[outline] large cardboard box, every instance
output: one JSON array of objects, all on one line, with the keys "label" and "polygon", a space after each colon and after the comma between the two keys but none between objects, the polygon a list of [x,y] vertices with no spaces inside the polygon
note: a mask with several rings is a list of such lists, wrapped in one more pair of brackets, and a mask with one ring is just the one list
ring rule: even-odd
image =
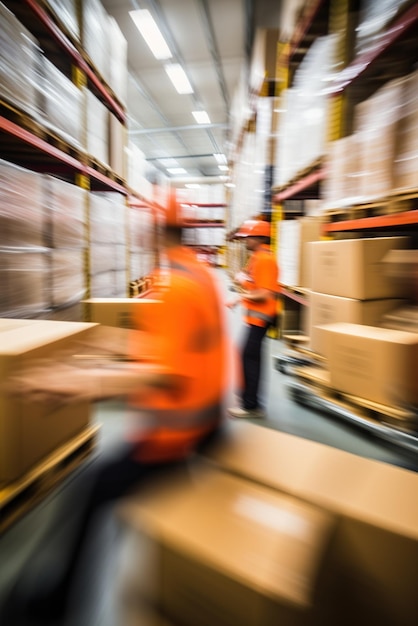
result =
[{"label": "large cardboard box", "polygon": [[380,238],[325,241],[309,243],[311,250],[312,291],[338,296],[363,300],[383,298],[407,297],[403,292],[402,285],[392,280],[384,273],[382,260],[391,249],[408,248],[408,237],[378,237]]},{"label": "large cardboard box", "polygon": [[324,325],[321,328],[325,335],[327,358],[331,386],[336,390],[390,406],[418,406],[417,370],[418,366],[418,334],[378,327],[345,323]]},{"label": "large cardboard box", "polygon": [[241,422],[229,422],[225,438],[217,447],[205,452],[205,456],[217,467],[259,485],[264,485],[278,492],[288,494],[328,511],[337,517],[337,524],[317,581],[314,624],[325,626],[379,623],[380,626],[413,626],[418,620],[418,606],[416,590],[418,553],[418,473],[377,461],[365,458],[322,444],[253,424]]},{"label": "large cardboard box", "polygon": [[90,407],[87,402],[73,403],[54,408],[42,402],[28,402],[22,397],[10,396],[7,392],[7,377],[18,373],[30,362],[35,359],[54,358],[63,351],[68,352],[75,341],[85,336],[96,325],[83,323],[36,320],[0,320],[0,378],[5,386],[0,388],[0,483],[8,483],[18,478],[49,453],[87,426],[90,418]]},{"label": "large cardboard box", "polygon": [[309,319],[309,325],[310,348],[317,353],[326,356],[326,343],[323,331],[321,330],[320,326],[340,322],[345,322],[375,326],[379,326],[384,315],[388,312],[400,306],[403,301],[398,299],[360,300],[329,295],[315,292],[311,292],[310,296]]},{"label": "large cardboard box", "polygon": [[86,306],[86,313],[88,321],[114,327],[134,329],[140,329],[141,317],[145,322],[148,316],[152,316],[156,311],[160,304],[158,300],[154,299],[140,298],[93,298],[83,301]]},{"label": "large cardboard box", "polygon": [[391,251],[383,258],[383,270],[388,277],[393,281],[400,283],[403,287],[404,292],[406,296],[411,302],[418,303],[418,249],[396,249]]},{"label": "large cardboard box", "polygon": [[329,543],[334,525],[334,516],[312,505],[204,465],[193,468],[193,472],[157,488],[153,486],[128,498],[120,509],[120,514],[137,536],[138,561],[148,551],[152,559],[151,563],[143,563],[136,573],[132,572],[130,578],[138,583],[137,597],[145,594],[172,620],[185,626],[278,626],[308,624],[314,603],[315,586],[324,553]]}]

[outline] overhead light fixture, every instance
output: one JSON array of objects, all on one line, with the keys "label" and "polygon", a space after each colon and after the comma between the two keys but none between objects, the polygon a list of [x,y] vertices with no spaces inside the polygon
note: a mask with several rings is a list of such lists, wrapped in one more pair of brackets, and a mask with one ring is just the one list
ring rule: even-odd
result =
[{"label": "overhead light fixture", "polygon": [[193,111],[192,114],[198,124],[210,124],[210,119],[206,111]]},{"label": "overhead light fixture", "polygon": [[229,169],[230,168],[226,165],[218,165],[218,169],[222,171],[228,171]]},{"label": "overhead light fixture", "polygon": [[167,171],[168,172],[171,174],[186,174],[187,172],[184,168],[178,167],[176,168],[168,168]]},{"label": "overhead light fixture", "polygon": [[131,17],[156,59],[162,60],[172,58],[172,54],[157,25],[149,11],[145,9],[146,10],[140,10],[130,11],[129,13]]},{"label": "overhead light fixture", "polygon": [[214,153],[213,155],[218,163],[218,164],[222,165],[226,165],[227,164],[227,160],[224,154],[220,153]]},{"label": "overhead light fixture", "polygon": [[200,188],[200,185],[195,183],[192,183],[188,184],[183,185],[187,188],[191,189]]},{"label": "overhead light fixture", "polygon": [[193,93],[193,89],[190,83],[184,70],[180,64],[176,63],[169,63],[164,65],[165,70],[175,88],[179,94],[189,94]]}]

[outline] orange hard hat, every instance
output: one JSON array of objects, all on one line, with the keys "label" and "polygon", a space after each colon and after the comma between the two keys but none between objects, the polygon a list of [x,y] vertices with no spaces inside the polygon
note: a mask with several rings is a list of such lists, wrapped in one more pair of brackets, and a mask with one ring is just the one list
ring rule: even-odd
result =
[{"label": "orange hard hat", "polygon": [[262,220],[247,220],[243,222],[243,223],[235,234],[235,238],[256,237],[270,237],[270,223]]}]

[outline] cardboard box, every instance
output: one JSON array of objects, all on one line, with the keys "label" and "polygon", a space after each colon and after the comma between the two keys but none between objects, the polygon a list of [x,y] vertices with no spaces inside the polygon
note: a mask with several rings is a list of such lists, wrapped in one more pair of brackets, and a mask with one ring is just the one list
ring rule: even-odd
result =
[{"label": "cardboard box", "polygon": [[228,422],[228,431],[222,443],[204,454],[215,466],[258,485],[264,485],[277,492],[288,494],[328,511],[337,518],[336,528],[322,565],[316,588],[315,619],[310,623],[324,626],[351,626],[355,623],[368,624],[413,626],[418,621],[418,608],[416,590],[416,576],[418,557],[418,473],[362,457],[322,444],[253,424],[241,422]]},{"label": "cardboard box", "polygon": [[[10,483],[30,469],[33,465],[88,425],[90,417],[90,405],[86,402],[68,404],[55,409],[44,403],[27,402],[23,397],[10,397],[4,389],[0,389],[0,482]],[[62,351],[71,349],[73,342],[89,333],[95,325],[82,323],[35,320],[8,320],[0,325],[0,379],[6,383],[8,377],[18,372],[34,359],[53,358]]]},{"label": "cardboard box", "polygon": [[145,321],[148,315],[153,315],[160,303],[159,300],[143,298],[92,298],[84,301],[86,308],[86,318],[88,321],[105,325],[123,328],[140,329],[141,315]]},{"label": "cardboard box", "polygon": [[396,190],[401,191],[414,190],[418,185],[418,110],[417,110],[401,118],[397,125],[396,143],[393,167],[393,183]]},{"label": "cardboard box", "polygon": [[417,383],[418,359],[418,334],[384,328],[355,324],[342,323],[322,326],[321,330],[325,335],[327,354],[327,363],[330,374],[331,386],[336,390],[389,406],[418,406],[418,387]]},{"label": "cardboard box", "polygon": [[309,330],[310,346],[313,351],[319,354],[326,356],[326,345],[325,338],[320,326],[340,322],[345,322],[375,326],[379,326],[385,313],[399,307],[403,301],[398,299],[368,300],[364,301],[348,298],[344,298],[315,292],[311,292],[310,297],[310,326]]},{"label": "cardboard box", "polygon": [[285,285],[295,287],[299,286],[309,288],[311,282],[310,261],[309,250],[306,245],[311,242],[320,240],[322,222],[320,218],[305,217],[295,220],[286,220],[279,222],[278,245],[278,256],[277,260],[280,268],[280,282]]},{"label": "cardboard box", "polygon": [[[193,472],[161,487],[143,490],[126,500],[120,509],[121,516],[138,537],[138,558],[144,555],[144,535],[152,544],[149,552],[154,561],[144,570],[148,573],[147,590],[142,588],[143,570],[132,576],[139,584],[138,594],[147,593],[169,619],[187,626],[255,626],[298,625],[306,624],[314,603],[314,589],[324,552],[329,543],[335,520],[333,516],[314,506],[212,468],[195,466]],[[149,585],[152,574],[155,582],[154,592]]]},{"label": "cardboard box", "polygon": [[403,290],[407,298],[412,302],[418,303],[418,249],[407,249],[403,250],[399,249],[397,250],[391,250],[383,259],[383,270],[390,280],[399,283],[403,286]]},{"label": "cardboard box", "polygon": [[408,332],[418,333],[418,305],[413,305],[411,306],[406,306],[395,309],[383,316],[381,326],[386,328],[405,331]]},{"label": "cardboard box", "polygon": [[408,248],[408,237],[378,237],[380,238],[343,240],[313,242],[309,244],[311,253],[312,289],[314,291],[331,295],[364,300],[386,298],[407,297],[403,292],[402,286],[388,278],[383,270],[382,260],[391,249]]}]

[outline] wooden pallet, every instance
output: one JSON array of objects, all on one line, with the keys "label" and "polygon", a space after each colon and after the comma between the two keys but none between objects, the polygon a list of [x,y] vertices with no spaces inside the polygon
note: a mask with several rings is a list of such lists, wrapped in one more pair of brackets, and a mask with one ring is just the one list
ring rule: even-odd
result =
[{"label": "wooden pallet", "polygon": [[1,98],[0,103],[0,115],[21,128],[29,132],[36,137],[44,141],[55,148],[68,155],[74,158],[78,161],[85,164],[87,161],[87,157],[84,151],[80,148],[73,145],[55,131],[45,126],[39,121],[27,113],[19,109],[17,105],[11,103]]},{"label": "wooden pallet", "polygon": [[0,115],[10,121],[22,128],[36,135],[40,124],[28,113],[19,108],[19,104],[13,103],[2,97],[0,100]]},{"label": "wooden pallet", "polygon": [[293,371],[294,375],[304,383],[309,385],[319,396],[332,402],[337,403],[342,406],[362,417],[375,420],[381,423],[387,424],[408,432],[418,432],[418,413],[401,407],[384,405],[361,397],[338,391],[331,387],[329,373],[327,369],[319,365],[294,367]]},{"label": "wooden pallet", "polygon": [[342,221],[359,219],[371,217],[375,217],[404,212],[418,208],[418,189],[410,189],[412,190],[393,191],[388,196],[368,202],[364,202],[345,207],[326,210],[324,214],[327,221],[333,223]]},{"label": "wooden pallet", "polygon": [[51,453],[19,479],[12,483],[0,485],[0,533],[3,532],[24,515],[28,513],[67,477],[75,470],[91,455],[95,448],[99,426],[90,426]]},{"label": "wooden pallet", "polygon": [[115,172],[107,165],[103,163],[96,158],[91,155],[86,155],[85,160],[86,165],[93,169],[107,178],[113,181],[122,186],[126,184],[124,178]]}]

